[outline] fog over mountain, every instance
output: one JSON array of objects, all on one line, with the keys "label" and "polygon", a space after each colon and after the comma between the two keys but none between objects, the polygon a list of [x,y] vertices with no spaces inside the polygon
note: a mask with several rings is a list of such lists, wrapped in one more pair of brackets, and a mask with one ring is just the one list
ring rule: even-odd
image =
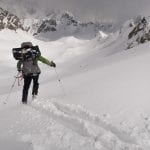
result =
[{"label": "fog over mountain", "polygon": [[43,1],[37,0],[0,0],[0,3],[3,4],[11,9],[16,10],[20,9],[22,11],[21,15],[26,13],[25,9],[26,9],[32,14],[40,15],[53,9],[54,10],[60,10],[62,11],[67,10],[72,12],[76,16],[82,20],[90,20],[88,19],[97,20],[106,20],[118,22],[126,20],[129,18],[131,18],[140,14],[149,15],[150,11],[149,8],[150,4],[150,0],[91,0],[41,0]]}]

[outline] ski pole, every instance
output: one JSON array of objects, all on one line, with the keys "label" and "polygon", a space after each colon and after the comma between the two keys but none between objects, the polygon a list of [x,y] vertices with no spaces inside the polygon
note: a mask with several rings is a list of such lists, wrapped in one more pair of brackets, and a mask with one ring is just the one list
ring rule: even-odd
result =
[{"label": "ski pole", "polygon": [[[11,86],[11,87],[6,98],[4,102],[4,104],[7,104],[7,102],[11,94],[17,80],[17,77],[15,77],[15,79],[12,85]],[[17,75],[18,77],[19,73],[19,71]]]},{"label": "ski pole", "polygon": [[61,89],[64,95],[65,97],[66,95],[66,93],[63,85],[58,73],[56,69],[57,68],[54,68],[58,81],[60,84]]}]

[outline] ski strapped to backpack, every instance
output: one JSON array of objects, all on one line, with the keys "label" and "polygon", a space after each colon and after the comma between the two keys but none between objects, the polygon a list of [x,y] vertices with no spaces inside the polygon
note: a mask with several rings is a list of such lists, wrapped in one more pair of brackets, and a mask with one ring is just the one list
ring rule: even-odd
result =
[{"label": "ski strapped to backpack", "polygon": [[12,49],[13,57],[17,60],[25,60],[29,58],[35,58],[40,56],[41,54],[41,53],[38,46],[31,46],[33,47],[26,48],[22,47],[24,48],[14,48]]}]

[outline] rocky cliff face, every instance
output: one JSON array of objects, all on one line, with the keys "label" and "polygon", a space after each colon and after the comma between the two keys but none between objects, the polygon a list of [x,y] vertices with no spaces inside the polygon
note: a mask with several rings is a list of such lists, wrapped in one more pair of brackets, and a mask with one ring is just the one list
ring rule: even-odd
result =
[{"label": "rocky cliff face", "polygon": [[150,41],[150,31],[149,18],[148,18],[143,17],[139,19],[137,23],[136,21],[136,23],[131,31],[128,36],[129,41],[128,45],[128,49],[129,49],[139,44],[142,44],[146,42]]},{"label": "rocky cliff face", "polygon": [[92,38],[96,35],[99,30],[105,31],[110,29],[112,28],[112,24],[107,23],[91,22],[83,23],[77,20],[71,13],[67,11],[63,13],[57,13],[53,11],[47,14],[45,17],[41,18],[35,18],[37,19],[31,18],[27,18],[21,19],[17,16],[4,9],[0,7],[0,30],[7,28],[7,29],[14,30],[20,29],[28,32],[37,37],[41,37],[48,38],[52,40],[53,40],[66,36],[76,36],[80,38],[88,38],[86,39]]},{"label": "rocky cliff face", "polygon": [[94,22],[83,23],[77,20],[70,12],[66,12],[61,14],[58,14],[54,12],[49,14],[43,19],[36,20],[33,20],[33,19],[29,21],[25,20],[22,22],[28,22],[28,26],[26,23],[24,24],[26,29],[34,35],[37,36],[49,37],[51,40],[52,38],[55,39],[60,38],[64,36],[75,36],[82,37],[93,38],[99,30],[105,31],[110,29],[112,28],[112,24],[106,23],[98,23],[100,22],[92,23]]},{"label": "rocky cliff face", "polygon": [[0,7],[0,30],[5,29],[3,28],[7,28],[11,30],[15,30],[20,29],[24,30],[23,26],[19,18],[15,15],[6,10],[4,10],[4,9]]},{"label": "rocky cliff face", "polygon": [[[0,30],[7,28],[7,29],[14,30],[20,29],[26,31],[30,33],[38,38],[46,38],[52,40],[56,40],[63,37],[68,36],[74,36],[78,38],[91,39],[95,37],[99,31],[105,31],[103,32],[109,31],[113,28],[112,24],[108,23],[91,22],[83,23],[82,22],[77,20],[70,12],[58,13],[54,12],[47,13],[47,14],[44,18],[40,18],[34,19],[35,18],[20,19],[15,15],[4,9],[0,7]],[[127,49],[129,49],[137,45],[150,41],[150,17],[138,17],[138,18],[127,21],[120,31],[120,34],[125,34],[128,39],[127,42]]]}]

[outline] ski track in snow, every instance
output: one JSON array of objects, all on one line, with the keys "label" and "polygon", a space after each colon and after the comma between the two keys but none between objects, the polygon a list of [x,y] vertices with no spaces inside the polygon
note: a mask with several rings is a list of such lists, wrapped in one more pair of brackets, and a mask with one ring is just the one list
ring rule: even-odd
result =
[{"label": "ski track in snow", "polygon": [[[129,132],[125,130],[120,129],[107,122],[99,116],[91,113],[81,106],[66,104],[59,103],[54,101],[62,101],[55,98],[48,100],[42,99],[38,99],[32,102],[28,105],[19,105],[14,102],[19,99],[18,93],[14,94],[11,98],[12,100],[8,106],[4,107],[0,107],[0,131],[2,138],[9,136],[15,136],[16,142],[22,145],[24,142],[31,145],[30,149],[37,150],[107,150],[150,150],[149,133],[150,133],[148,124],[146,128],[146,132],[144,131],[140,133],[137,131]],[[3,43],[2,47],[5,47],[2,50],[3,55],[2,62],[3,71],[1,82],[4,78],[5,84],[3,83],[1,87],[1,94],[5,94],[10,80],[7,74],[10,71],[9,68],[13,70],[15,68],[9,67],[12,61],[5,60],[10,52],[6,51],[7,49],[12,47],[12,44],[15,48],[22,40],[27,38],[37,43],[40,43],[41,47],[52,49],[55,51],[45,51],[48,56],[52,56],[49,58],[55,58],[61,62],[70,60],[76,56],[85,53],[87,61],[83,63],[83,59],[80,64],[87,62],[93,66],[97,63],[93,62],[93,57],[89,56],[90,52],[86,54],[86,50],[93,49],[95,59],[100,60],[99,58],[102,58],[113,54],[117,52],[122,52],[122,49],[119,47],[123,47],[122,43],[126,40],[124,37],[119,40],[119,44],[115,42],[121,37],[117,34],[110,36],[102,41],[97,41],[97,38],[91,41],[87,42],[75,41],[78,43],[74,45],[74,38],[70,39],[71,41],[64,43],[67,40],[65,39],[60,40],[55,43],[49,43],[45,46],[46,42],[41,42],[28,37],[24,37],[24,33],[21,32],[19,39],[12,41],[10,45],[6,47],[7,44]],[[127,64],[121,63],[121,68],[129,64],[136,64],[137,60],[135,61],[129,61]],[[66,69],[73,73],[75,69],[78,73],[78,68],[70,66],[74,69]],[[45,93],[50,93],[48,92],[45,85],[43,92],[45,97]],[[3,31],[2,36],[5,34],[9,36],[8,31]],[[101,63],[96,64],[97,68],[102,63],[106,62],[96,61]],[[140,66],[142,69],[145,64],[149,64],[149,61],[146,61],[143,66]],[[110,88],[107,92],[111,95],[112,89]],[[79,65],[79,62],[74,61],[73,64]],[[120,59],[122,55],[113,58]],[[90,87],[85,93],[85,95],[90,91]],[[16,35],[16,33],[13,33],[12,40]],[[142,57],[149,60],[149,54],[147,57]],[[147,76],[142,76],[143,79],[148,78]],[[91,101],[91,98],[86,99],[86,96],[85,100]],[[128,93],[132,100],[132,94]],[[114,70],[115,69],[110,67],[109,70]],[[118,99],[120,100],[123,96],[121,95]],[[140,70],[135,69],[135,73]],[[96,71],[92,78],[96,76]],[[107,77],[104,81],[109,81]],[[108,98],[105,94],[103,98]],[[55,54],[56,49],[58,49],[57,53]],[[113,76],[117,75],[112,73],[112,77]],[[132,55],[132,51],[128,54]],[[124,57],[128,59],[128,55]],[[98,90],[100,86],[96,86]],[[149,85],[147,89],[149,93]],[[54,91],[58,91],[57,87]],[[144,95],[142,92],[142,100]],[[140,87],[141,86],[141,82],[139,82]],[[116,89],[118,90],[122,85]],[[4,41],[8,42],[5,38]],[[141,47],[136,50],[137,52]],[[143,63],[143,59],[138,59],[141,60]],[[148,51],[147,47],[145,51]],[[1,95],[3,97],[7,95]],[[9,80],[6,81],[7,77]],[[122,91],[125,89],[127,88],[123,88]],[[79,47],[76,49],[77,45]],[[47,82],[49,80],[44,80]],[[116,83],[114,84],[118,83],[118,79]],[[125,111],[126,107],[125,109],[121,111]],[[140,53],[136,52],[135,54]],[[3,69],[6,68],[6,71]],[[3,77],[6,76],[6,79]],[[99,90],[96,92],[99,93]],[[82,78],[79,80],[80,82]],[[72,88],[71,86],[68,88]],[[109,90],[111,89],[111,93]],[[79,95],[79,97],[83,95]],[[135,97],[136,103],[137,101]],[[0,104],[2,106],[4,104]],[[107,88],[107,82],[106,85]],[[0,141],[1,144],[1,138]]]},{"label": "ski track in snow", "polygon": [[[59,103],[55,102],[53,103],[56,107],[56,108],[64,113],[68,114],[70,117],[70,115],[74,117],[82,119],[91,123],[95,125],[96,126],[103,128],[105,130],[112,132],[114,134],[123,142],[134,144],[136,144],[136,143],[135,139],[131,137],[131,136],[124,132],[118,129],[110,124],[109,124],[104,121],[102,121],[102,120],[99,116],[90,114],[89,112],[88,114],[88,110],[87,112],[83,107],[79,106],[78,105],[77,109],[75,105],[72,105],[72,108],[70,105],[66,105]],[[93,135],[96,137],[99,135]]]},{"label": "ski track in snow", "polygon": [[[17,133],[17,136],[21,136],[23,141],[28,142],[30,141],[33,145],[34,149],[37,150],[37,147],[45,147],[41,150],[47,150],[50,148],[53,150],[62,149],[70,150],[74,150],[78,148],[82,150],[94,150],[98,149],[103,150],[110,150],[108,149],[117,150],[147,150],[145,149],[140,149],[140,147],[137,143],[136,139],[128,134],[116,128],[102,120],[99,116],[88,113],[83,107],[79,106],[71,105],[67,105],[56,102],[52,100],[39,100],[39,99],[26,106],[22,106],[20,113],[16,122],[11,128],[11,132],[15,134]],[[22,126],[22,128],[19,127]]]}]

